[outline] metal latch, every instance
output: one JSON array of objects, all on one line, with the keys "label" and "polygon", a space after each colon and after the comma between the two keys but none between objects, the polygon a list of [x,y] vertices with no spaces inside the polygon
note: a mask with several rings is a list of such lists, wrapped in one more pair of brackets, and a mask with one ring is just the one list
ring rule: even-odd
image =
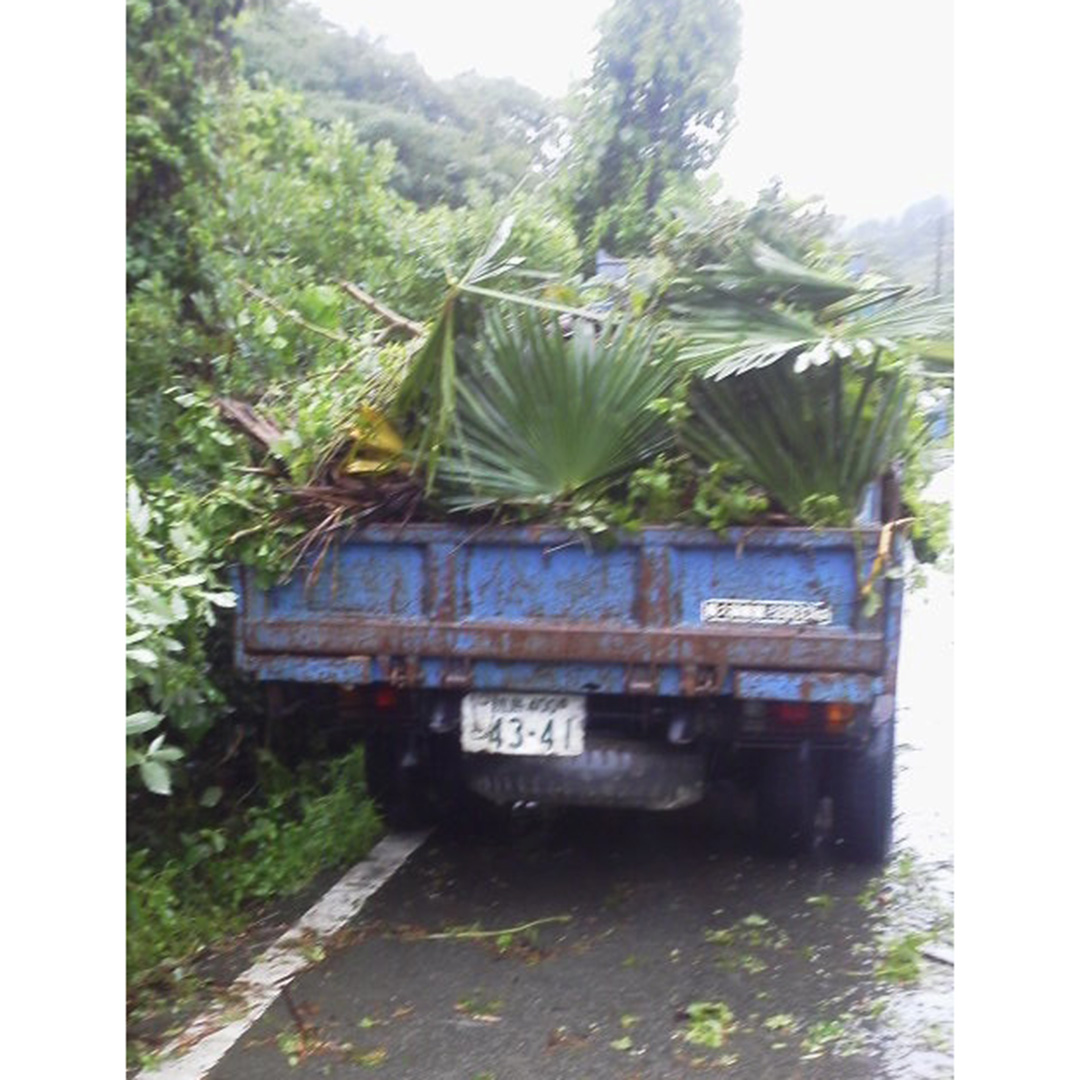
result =
[{"label": "metal latch", "polygon": [[387,673],[387,681],[393,686],[401,688],[417,687],[423,685],[423,675],[418,656],[396,657],[384,657],[379,658],[380,665]]},{"label": "metal latch", "polygon": [[469,689],[473,683],[472,660],[459,658],[448,660],[441,680],[444,688],[451,689]]},{"label": "metal latch", "polygon": [[658,692],[659,686],[659,674],[656,665],[630,665],[627,676],[626,687],[626,692],[630,694],[654,694]]}]

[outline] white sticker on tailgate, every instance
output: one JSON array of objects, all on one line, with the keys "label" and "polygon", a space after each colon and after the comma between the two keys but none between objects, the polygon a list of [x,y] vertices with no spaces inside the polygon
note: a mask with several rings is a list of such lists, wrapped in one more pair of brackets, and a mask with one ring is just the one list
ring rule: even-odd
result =
[{"label": "white sticker on tailgate", "polygon": [[461,743],[463,751],[519,755],[548,756],[576,756],[584,752],[585,699],[582,695],[506,693],[468,693],[462,702]]},{"label": "white sticker on tailgate", "polygon": [[720,598],[712,598],[701,602],[700,621],[706,623],[756,623],[770,625],[830,625],[833,620],[832,609],[823,602],[783,600]]}]

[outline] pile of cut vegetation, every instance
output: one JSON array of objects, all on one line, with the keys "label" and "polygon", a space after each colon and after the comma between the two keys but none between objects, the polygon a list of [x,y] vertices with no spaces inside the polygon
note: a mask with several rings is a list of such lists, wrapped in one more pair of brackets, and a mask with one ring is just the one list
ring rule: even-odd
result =
[{"label": "pile of cut vegetation", "polygon": [[[952,338],[950,306],[913,295],[911,288],[810,268],[757,241],[725,265],[654,268],[645,287],[628,279],[608,284],[604,303],[576,307],[557,301],[562,285],[538,274],[531,287],[495,288],[499,278],[522,282],[520,260],[502,257],[513,227],[508,219],[462,279],[452,282],[433,320],[423,324],[396,313],[352,285],[343,285],[386,323],[383,339],[404,338],[404,360],[394,377],[376,382],[302,484],[280,475],[292,515],[306,524],[301,554],[354,526],[374,522],[461,520],[479,523],[544,522],[596,534],[648,524],[699,524],[719,529],[742,524],[779,523],[841,528],[853,524],[871,485],[885,483],[888,520],[920,521],[919,487],[927,474],[921,461],[930,437],[918,403],[925,388],[951,376]],[[288,433],[247,405],[230,399],[219,403],[224,415],[268,451]]]}]

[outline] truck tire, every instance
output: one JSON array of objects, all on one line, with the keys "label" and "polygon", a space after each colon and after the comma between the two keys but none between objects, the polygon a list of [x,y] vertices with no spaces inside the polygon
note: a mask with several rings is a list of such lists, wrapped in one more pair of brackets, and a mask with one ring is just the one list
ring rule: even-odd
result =
[{"label": "truck tire", "polygon": [[816,834],[816,820],[820,794],[817,769],[807,744],[794,749],[775,750],[767,753],[763,759],[757,781],[757,822],[760,847],[770,854],[787,857],[807,853],[813,848]]},{"label": "truck tire", "polygon": [[854,862],[880,864],[887,858],[892,840],[895,749],[895,724],[892,718],[874,730],[866,747],[861,752],[854,752],[838,764],[833,786],[833,817],[834,837],[838,851],[844,858]]}]

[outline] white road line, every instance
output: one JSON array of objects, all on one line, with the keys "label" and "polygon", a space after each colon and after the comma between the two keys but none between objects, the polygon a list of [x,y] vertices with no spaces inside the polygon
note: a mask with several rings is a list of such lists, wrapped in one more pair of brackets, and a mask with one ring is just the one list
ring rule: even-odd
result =
[{"label": "white road line", "polygon": [[264,956],[235,981],[228,996],[231,1004],[214,1006],[198,1017],[163,1050],[161,1063],[142,1069],[135,1080],[201,1080],[274,1002],[285,985],[303,969],[312,965],[310,947],[320,938],[342,929],[361,909],[366,901],[383,885],[426,840],[429,832],[388,836],[381,841],[364,860],[353,867],[268,949]]}]

